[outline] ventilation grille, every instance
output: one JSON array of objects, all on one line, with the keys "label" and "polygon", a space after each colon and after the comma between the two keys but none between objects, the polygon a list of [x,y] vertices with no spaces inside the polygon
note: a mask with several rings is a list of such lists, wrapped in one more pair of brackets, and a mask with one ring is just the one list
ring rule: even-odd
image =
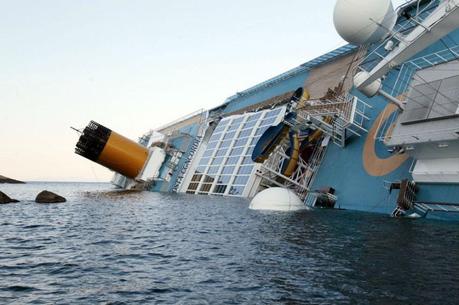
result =
[{"label": "ventilation grille", "polygon": [[85,129],[80,137],[75,149],[75,153],[80,155],[93,161],[97,161],[107,142],[109,138],[112,131],[109,129],[97,123],[98,122],[91,121]]}]

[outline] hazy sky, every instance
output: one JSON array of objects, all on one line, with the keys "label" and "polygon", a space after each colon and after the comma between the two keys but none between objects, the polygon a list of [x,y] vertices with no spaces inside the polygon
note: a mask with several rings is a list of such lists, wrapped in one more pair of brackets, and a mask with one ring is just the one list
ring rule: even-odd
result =
[{"label": "hazy sky", "polygon": [[0,75],[0,174],[23,180],[74,180],[107,181],[111,176],[111,172],[73,153],[78,136],[69,126],[83,127],[92,119],[134,140],[146,131],[200,108],[210,108],[223,102],[225,98],[344,44],[333,29],[332,16],[334,1],[300,0],[279,1],[253,0],[212,1],[208,0],[195,1],[115,0],[58,1],[42,0],[16,1],[0,0],[0,66],[2,71]]}]

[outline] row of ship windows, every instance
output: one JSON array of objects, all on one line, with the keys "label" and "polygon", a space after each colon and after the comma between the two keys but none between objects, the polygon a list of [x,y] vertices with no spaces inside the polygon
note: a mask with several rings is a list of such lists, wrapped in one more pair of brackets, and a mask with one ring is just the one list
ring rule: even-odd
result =
[{"label": "row of ship windows", "polygon": [[229,187],[228,196],[229,195],[234,195],[238,196],[242,195],[245,187],[245,185],[234,185],[230,186],[226,185],[216,185],[212,192],[211,193],[212,184],[202,184],[199,190],[197,190],[197,189],[199,185],[198,183],[191,183],[186,193],[190,193],[195,194],[196,192],[199,194],[213,194],[217,195],[220,194],[224,194],[228,187]]},{"label": "row of ship windows", "polygon": [[[222,119],[210,139],[207,148],[202,157],[198,167],[188,187],[187,193],[208,194],[221,195],[226,193],[228,195],[238,196],[242,195],[245,187],[250,177],[254,167],[251,158],[252,152],[257,141],[267,128],[273,124],[282,109],[276,109],[269,112],[260,112],[253,114],[243,123],[244,117]],[[266,114],[253,136],[253,130],[257,123],[261,118],[264,113]],[[236,166],[241,160],[241,166]]]},{"label": "row of ship windows", "polygon": [[[256,121],[255,121],[248,124],[246,123],[241,130],[240,135],[244,134],[248,135],[252,132],[253,128],[256,124]],[[219,125],[215,130],[209,142],[215,141],[219,141],[224,128]],[[225,133],[225,139],[230,138],[230,137],[235,135],[237,130],[238,128],[239,130],[240,125],[235,125],[227,129]],[[269,117],[271,118],[264,119],[261,124],[259,128],[263,127],[270,126],[275,122],[276,118],[277,117]]]},{"label": "row of ship windows", "polygon": [[[222,175],[217,179],[206,176],[205,177],[202,182],[202,186],[207,184],[211,185],[213,184],[215,180],[217,180],[216,184],[223,184],[228,185],[231,180],[231,178],[234,176],[230,175]],[[234,181],[230,184],[233,185],[245,185],[248,181],[250,177],[250,175],[240,175],[236,177],[235,177]],[[195,183],[199,184],[201,182],[200,179],[196,178],[193,177],[193,178],[190,185]]]},{"label": "row of ship windows", "polygon": [[[253,127],[260,118],[263,112],[259,112],[249,117],[245,123],[244,128],[249,127]],[[263,122],[266,122],[271,119],[277,117],[277,116],[281,110],[282,109],[277,109],[275,110],[270,112],[266,114],[267,115],[263,118]],[[237,129],[242,122],[243,121],[243,117],[239,117],[241,118],[234,119],[231,123],[229,130],[236,129]],[[215,131],[216,132],[222,131],[228,124],[230,121],[230,119],[223,119],[219,124]],[[274,122],[274,120],[271,121]]]},{"label": "row of ship windows", "polygon": [[[226,133],[225,134],[222,140],[221,138],[221,134],[223,133],[213,134],[210,140],[209,141],[209,145],[215,143],[217,143],[221,141],[225,142],[226,141],[230,141],[234,138],[238,138],[239,139],[252,136],[251,135],[253,130],[251,129],[243,129],[236,137],[236,132]],[[264,132],[271,124],[270,125],[260,126],[255,133],[254,136],[259,136],[264,133]]]},{"label": "row of ship windows", "polygon": [[243,158],[241,164],[242,165],[252,165],[253,163],[251,154],[247,154],[249,155],[237,156],[232,156],[227,158],[223,157],[219,157],[213,158],[209,165],[210,158],[202,158],[200,161],[199,168],[201,169],[204,167],[216,166],[218,167],[222,165],[224,160],[226,159],[225,166],[235,165],[239,162],[241,158]]},{"label": "row of ship windows", "polygon": [[[231,145],[233,141],[234,140],[230,140],[222,141],[219,147],[218,148],[219,150],[228,148],[231,146],[232,148],[241,147],[245,147],[251,137],[247,137],[243,138],[239,138]],[[205,157],[210,156],[217,146],[218,142],[212,142],[214,143],[209,143],[203,157]],[[252,139],[250,143],[250,145],[254,146],[260,137],[262,133],[267,129],[265,127],[264,129],[260,129],[257,133]]]},{"label": "row of ship windows", "polygon": [[[247,155],[251,155],[254,147],[256,145],[252,144],[247,148],[247,152],[244,154],[244,150],[246,149],[246,146],[235,146],[230,150],[230,148],[228,147],[222,147],[215,152],[215,150],[211,149],[207,149],[203,155],[202,158],[207,158],[207,159],[214,155],[214,157],[222,157],[224,156],[230,151],[229,155],[229,156],[233,157],[243,155]],[[206,163],[200,162],[203,165],[208,163]],[[253,140],[252,143],[254,142]]]},{"label": "row of ship windows", "polygon": [[[236,166],[224,166],[220,174],[219,178],[222,182],[227,183],[230,181],[230,177],[235,173],[237,175],[250,175],[253,169],[253,165],[247,165],[239,167],[235,172]],[[209,166],[209,170],[206,174],[206,178],[213,181],[215,179],[215,175],[219,172],[220,166]],[[192,178],[192,182],[193,181],[199,182],[203,175],[203,171],[200,171],[198,167],[195,174]]]},{"label": "row of ship windows", "polygon": [[[233,145],[230,144],[234,141],[230,140],[222,141],[219,147],[217,148],[226,148],[231,146],[234,147],[241,146],[245,146],[250,138],[252,138],[253,139],[250,144],[255,145],[258,140],[263,133],[267,128],[268,127],[261,129],[260,128],[257,132],[254,137],[237,138],[239,139],[235,141]],[[207,150],[209,150],[213,151],[217,147],[219,142],[217,141],[213,141],[215,142],[209,142],[207,146]]]},{"label": "row of ship windows", "polygon": [[[239,147],[243,147],[247,146],[247,144],[254,146],[257,142],[260,137],[261,136],[257,136],[253,137],[249,137],[238,139],[233,143],[233,140],[229,140],[221,142],[219,147],[217,148],[217,143],[213,144],[214,143],[210,143],[207,147],[206,153],[208,151],[214,151],[215,149],[223,149],[231,147],[232,148]],[[250,139],[250,143],[248,143],[249,141]]]}]

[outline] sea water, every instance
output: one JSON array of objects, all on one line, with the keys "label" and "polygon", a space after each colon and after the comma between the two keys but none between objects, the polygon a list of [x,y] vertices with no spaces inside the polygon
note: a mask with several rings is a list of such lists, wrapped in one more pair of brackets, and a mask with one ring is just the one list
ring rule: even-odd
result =
[{"label": "sea water", "polygon": [[[23,185],[0,185],[0,190],[22,202],[14,204],[0,205],[0,304],[373,304],[459,304],[459,227],[458,223],[423,220],[394,219],[384,215],[332,210],[303,211],[294,213],[264,212],[249,210],[247,201],[243,199],[141,192],[115,192],[109,184],[71,183],[30,183]],[[32,201],[43,188],[67,197],[68,202],[59,204],[37,204]]]}]

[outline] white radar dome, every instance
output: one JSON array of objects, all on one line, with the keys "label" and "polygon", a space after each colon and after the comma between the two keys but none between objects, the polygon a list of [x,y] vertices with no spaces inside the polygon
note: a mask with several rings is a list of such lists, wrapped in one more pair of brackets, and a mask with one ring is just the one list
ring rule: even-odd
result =
[{"label": "white radar dome", "polygon": [[337,31],[342,38],[348,42],[355,45],[362,45],[376,42],[381,40],[386,37],[393,28],[396,22],[397,14],[394,9],[391,0],[337,0],[334,11],[334,24]]},{"label": "white radar dome", "polygon": [[249,208],[255,210],[287,211],[295,211],[308,209],[308,208],[295,193],[291,190],[285,188],[277,187],[273,187],[262,191],[255,196],[252,200]]}]

